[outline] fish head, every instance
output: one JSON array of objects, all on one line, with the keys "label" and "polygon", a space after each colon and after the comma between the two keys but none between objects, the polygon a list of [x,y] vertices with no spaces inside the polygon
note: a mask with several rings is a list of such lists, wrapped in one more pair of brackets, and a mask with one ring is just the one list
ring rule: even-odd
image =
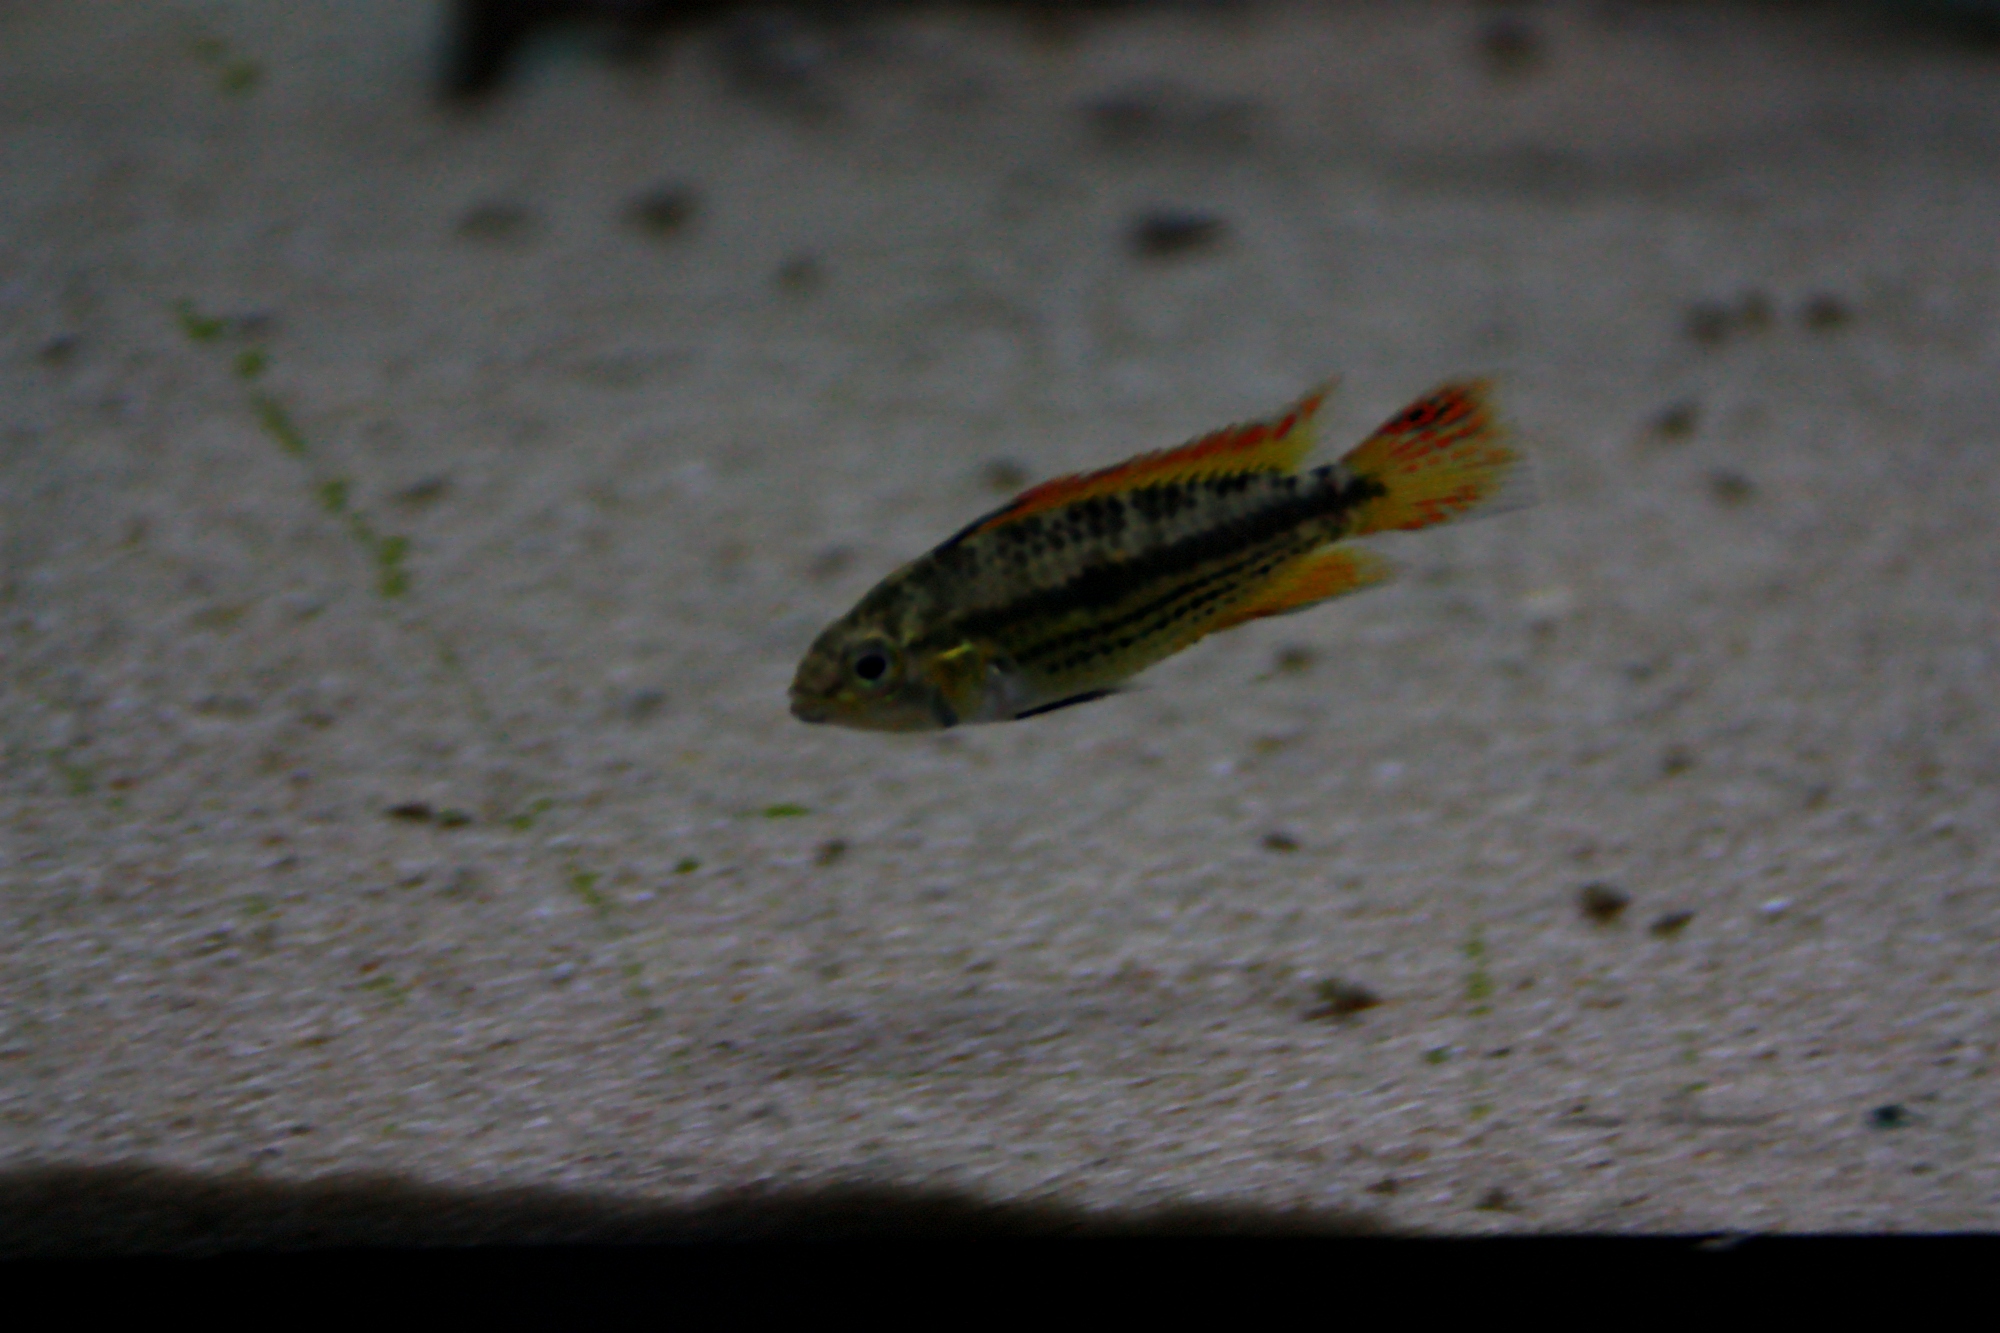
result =
[{"label": "fish head", "polygon": [[833,624],[817,638],[800,663],[790,688],[791,714],[803,721],[879,731],[935,730],[957,724],[961,716],[932,669],[931,654],[912,653],[889,628],[872,617],[851,616]]}]

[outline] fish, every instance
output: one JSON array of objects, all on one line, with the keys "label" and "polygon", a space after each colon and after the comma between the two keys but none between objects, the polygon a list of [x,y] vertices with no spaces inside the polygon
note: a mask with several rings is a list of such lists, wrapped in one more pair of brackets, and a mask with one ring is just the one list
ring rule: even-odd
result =
[{"label": "fish", "polygon": [[1108,697],[1143,670],[1211,635],[1265,617],[1288,614],[1379,584],[1391,575],[1387,560],[1351,540],[1378,533],[1416,530],[1509,506],[1524,474],[1522,458],[1495,412],[1488,380],[1445,382],[1402,410],[1337,461],[1307,468],[1318,413],[1334,388],[1329,380],[1272,417],[1226,427],[1174,448],[1035,485],[888,575],[811,643],[789,689],[791,713],[802,722],[906,733],[1023,719]]}]

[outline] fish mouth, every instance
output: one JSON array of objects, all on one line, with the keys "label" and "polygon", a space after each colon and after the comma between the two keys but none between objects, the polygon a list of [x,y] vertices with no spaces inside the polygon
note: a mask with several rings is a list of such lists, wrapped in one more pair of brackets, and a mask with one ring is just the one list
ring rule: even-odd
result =
[{"label": "fish mouth", "polygon": [[790,710],[795,718],[808,723],[821,724],[831,721],[831,711],[824,702],[796,694],[791,697]]}]

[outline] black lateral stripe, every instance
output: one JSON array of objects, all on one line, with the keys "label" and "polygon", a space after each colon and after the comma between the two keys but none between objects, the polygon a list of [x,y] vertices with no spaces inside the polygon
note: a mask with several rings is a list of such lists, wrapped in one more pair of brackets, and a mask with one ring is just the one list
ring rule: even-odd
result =
[{"label": "black lateral stripe", "polygon": [[1314,519],[1341,512],[1360,500],[1355,488],[1324,485],[1307,494],[1283,501],[1258,514],[1197,533],[1126,561],[1089,566],[1059,586],[1029,594],[1013,602],[974,613],[962,623],[967,633],[997,636],[1013,625],[1041,618],[1059,618],[1071,612],[1119,602],[1185,569],[1227,558],[1274,533]]},{"label": "black lateral stripe", "polygon": [[1177,603],[1187,604],[1189,612],[1226,594],[1246,571],[1268,560],[1274,566],[1295,553],[1287,551],[1277,554],[1264,549],[1243,556],[1220,568],[1178,584],[1144,604],[1117,617],[1063,633],[1016,651],[1016,658],[1024,663],[1042,660],[1074,644],[1090,640],[1109,640],[1130,626],[1157,619],[1163,622],[1135,633],[1134,640],[1162,627]]}]

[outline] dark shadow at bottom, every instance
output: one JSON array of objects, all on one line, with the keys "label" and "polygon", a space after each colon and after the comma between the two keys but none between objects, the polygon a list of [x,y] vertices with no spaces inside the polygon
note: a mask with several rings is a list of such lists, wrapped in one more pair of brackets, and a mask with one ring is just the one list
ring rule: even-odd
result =
[{"label": "dark shadow at bottom", "polygon": [[728,1241],[917,1238],[1213,1236],[1266,1237],[1381,1235],[1382,1225],[1364,1213],[1327,1209],[1261,1209],[1208,1205],[1179,1205],[1128,1212],[1103,1212],[1054,1203],[1000,1202],[953,1190],[860,1183],[725,1190],[687,1204],[652,1203],[614,1195],[534,1187],[457,1189],[377,1175],[343,1175],[302,1182],[202,1174],[142,1164],[105,1166],[55,1165],[0,1174],[0,1257],[72,1258],[117,1255],[189,1255],[384,1247],[611,1246]]}]

